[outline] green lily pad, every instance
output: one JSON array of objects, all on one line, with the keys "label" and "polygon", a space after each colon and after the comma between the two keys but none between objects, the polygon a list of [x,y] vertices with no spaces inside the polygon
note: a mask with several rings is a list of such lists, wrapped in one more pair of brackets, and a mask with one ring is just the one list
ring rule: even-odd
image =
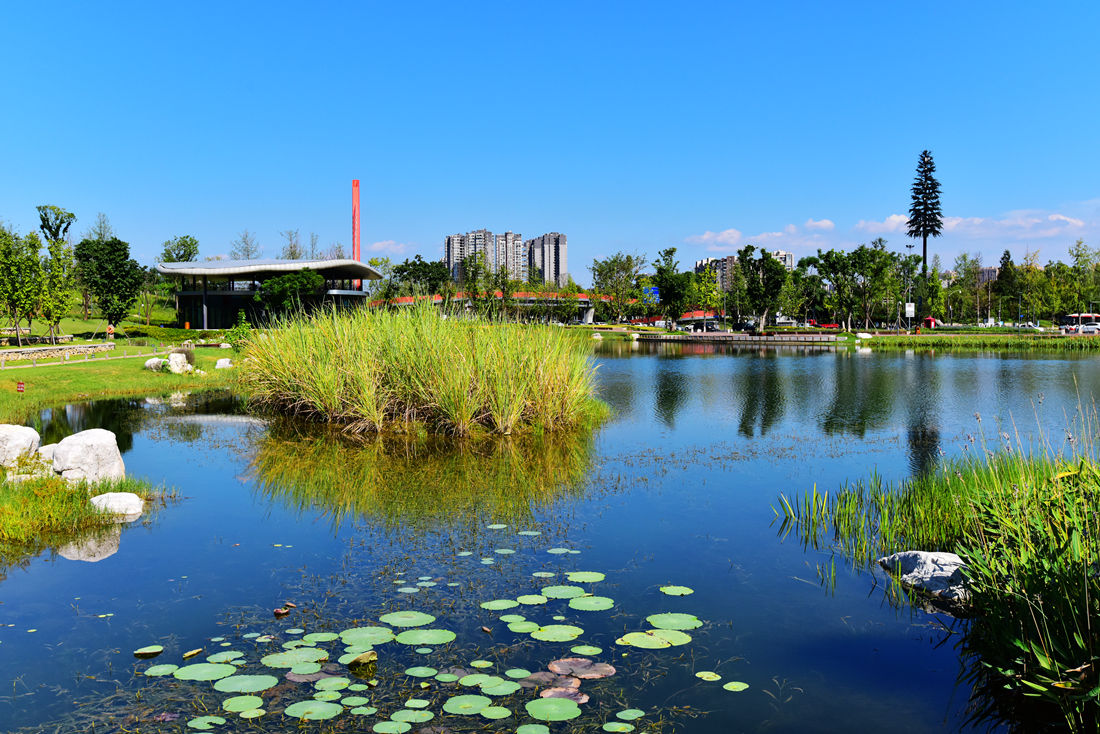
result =
[{"label": "green lily pad", "polygon": [[570,599],[582,596],[587,593],[583,588],[574,586],[562,585],[546,586],[541,590],[541,594],[549,598],[558,599]]},{"label": "green lily pad", "polygon": [[526,617],[522,615],[516,614],[507,614],[499,616],[499,619],[505,623],[509,623],[525,621]]},{"label": "green lily pad", "polygon": [[481,689],[482,693],[489,696],[506,696],[516,692],[521,688],[520,684],[514,681],[509,681],[501,680],[491,685],[482,684]]},{"label": "green lily pad", "polygon": [[417,586],[424,588],[428,588],[436,586],[438,582],[432,581],[418,581]]},{"label": "green lily pad", "polygon": [[671,596],[685,596],[694,593],[694,590],[689,587],[672,585],[668,585],[660,587],[660,591],[665,594]]},{"label": "green lily pad", "polygon": [[459,680],[459,676],[451,673],[440,673],[435,676],[435,680],[445,683],[455,682]]},{"label": "green lily pad", "polygon": [[429,654],[434,652],[433,648],[427,647],[419,647],[414,650],[417,654]]},{"label": "green lily pad", "polygon": [[690,614],[676,613],[664,613],[647,616],[646,620],[649,624],[658,629],[675,630],[688,630],[697,628],[702,626],[703,622],[695,616]]},{"label": "green lily pad", "polygon": [[536,631],[541,626],[537,623],[532,621],[524,620],[525,621],[515,622],[508,625],[509,630],[516,633],[524,634]]},{"label": "green lily pad", "polygon": [[494,553],[501,555],[510,555],[516,552],[514,549],[506,548],[501,548],[496,550],[495,548]]},{"label": "green lily pad", "polygon": [[547,553],[554,555],[563,555],[569,553],[569,549],[560,547],[547,549]]},{"label": "green lily pad", "polygon": [[214,683],[215,690],[225,693],[255,693],[275,687],[279,682],[277,677],[269,675],[235,675],[220,679]]},{"label": "green lily pad", "polygon": [[406,708],[417,709],[427,708],[430,704],[429,700],[412,698],[407,700],[404,704]]},{"label": "green lily pad", "polygon": [[479,712],[482,717],[492,720],[497,720],[506,718],[512,715],[511,710],[507,708],[498,706],[489,706],[484,708]]},{"label": "green lily pad", "polygon": [[575,571],[567,574],[567,579],[572,582],[577,583],[593,583],[603,581],[606,577],[604,573],[587,571]]},{"label": "green lily pad", "polygon": [[569,604],[570,608],[581,611],[604,611],[610,609],[614,606],[614,601],[608,597],[598,596],[584,596],[570,599]]},{"label": "green lily pad", "polygon": [[313,695],[314,700],[330,702],[339,700],[342,695],[339,691],[322,690],[320,691],[316,691]]},{"label": "green lily pad", "polygon": [[453,631],[438,629],[413,629],[406,630],[398,634],[395,639],[398,643],[415,646],[426,645],[440,645],[448,643],[452,641],[457,637]]},{"label": "green lily pad", "polygon": [[[290,669],[292,673],[300,675],[311,675],[320,671],[322,666],[319,662],[306,662],[293,665]],[[349,653],[339,659],[343,661],[346,656],[353,659],[359,655]]]},{"label": "green lily pad", "polygon": [[563,721],[573,719],[580,715],[581,711],[578,705],[572,700],[565,698],[540,698],[526,703],[525,707],[529,715],[533,718],[545,721]]},{"label": "green lily pad", "polygon": [[695,674],[697,678],[710,682],[716,681],[721,679],[721,675],[717,674],[716,672],[710,671],[700,671]]},{"label": "green lily pad", "polygon": [[651,630],[649,631],[628,633],[617,639],[616,644],[627,646],[631,646],[643,649],[659,649],[671,647],[672,645],[668,640],[663,637],[656,634],[659,630]]},{"label": "green lily pad", "polygon": [[227,699],[222,702],[222,707],[227,711],[238,713],[245,711],[253,710],[261,707],[263,703],[263,699],[254,695],[239,695]]},{"label": "green lily pad", "polygon": [[316,642],[310,642],[303,639],[296,639],[282,644],[283,649],[294,649],[300,647],[312,647],[316,646]]},{"label": "green lily pad", "polygon": [[307,700],[292,704],[283,711],[288,716],[305,720],[327,720],[343,712],[343,707],[337,703],[315,700]]},{"label": "green lily pad", "polygon": [[306,631],[302,628],[296,628],[290,628],[284,631],[288,634],[292,634],[295,635],[304,633]]},{"label": "green lily pad", "polygon": [[541,535],[541,531],[533,530],[523,530],[517,532],[517,535],[524,536],[532,537]]},{"label": "green lily pad", "polygon": [[225,719],[219,716],[203,716],[194,718],[188,721],[187,726],[194,729],[205,731],[209,730],[216,725],[222,725],[226,723]]},{"label": "green lily pad", "polygon": [[489,675],[482,673],[473,673],[461,677],[458,681],[460,685],[469,687],[472,686],[479,686],[490,678]]},{"label": "green lily pad", "polygon": [[505,529],[508,527],[507,524],[495,523],[494,524],[490,524],[486,526],[489,529]]},{"label": "green lily pad", "polygon": [[552,578],[556,576],[556,573],[542,571],[538,571],[531,574],[533,577],[540,578]]},{"label": "green lily pad", "polygon": [[251,633],[246,633],[241,636],[245,639],[250,639],[255,638],[260,636],[260,633],[256,632],[249,632]]},{"label": "green lily pad", "polygon": [[267,667],[282,668],[291,668],[300,663],[315,662],[320,662],[328,659],[329,654],[326,650],[310,647],[301,647],[268,655],[261,658],[261,663]]},{"label": "green lily pad", "polygon": [[479,660],[470,661],[469,666],[476,668],[489,668],[494,665],[489,661],[477,659]]},{"label": "green lily pad", "polygon": [[403,721],[384,721],[376,723],[372,728],[372,731],[381,734],[403,734],[411,729],[411,724]]},{"label": "green lily pad", "polygon": [[563,642],[572,641],[584,633],[584,629],[571,625],[562,625],[548,625],[540,628],[532,632],[531,637],[540,641],[555,642]]},{"label": "green lily pad", "polygon": [[397,711],[391,715],[391,720],[419,723],[425,722],[434,718],[434,713],[430,711],[419,709],[403,709]]},{"label": "green lily pad", "polygon": [[173,664],[161,664],[153,666],[142,672],[145,676],[154,677],[158,677],[168,675],[174,673],[180,666]]},{"label": "green lily pad", "polygon": [[240,712],[239,714],[240,718],[245,719],[252,719],[260,717],[266,714],[266,710],[261,708],[257,708]]},{"label": "green lily pad", "polygon": [[621,732],[619,733],[633,732],[635,728],[633,725],[623,722],[607,722],[602,727],[602,731],[613,732]]},{"label": "green lily pad", "polygon": [[314,643],[327,642],[335,640],[340,636],[338,634],[330,632],[318,632],[316,633],[312,633],[305,635],[302,639],[305,641]]},{"label": "green lily pad", "polygon": [[474,554],[470,551],[459,551],[456,555],[460,557],[467,557],[472,555]]},{"label": "green lily pad", "polygon": [[418,593],[420,590],[420,588],[415,586],[405,586],[397,589],[398,593],[411,594]]},{"label": "green lily pad", "polygon": [[341,632],[340,636],[345,645],[368,645],[372,646],[386,643],[394,639],[394,634],[392,630],[386,627],[372,626],[367,626],[348,629]]},{"label": "green lily pad", "polygon": [[550,734],[550,730],[547,726],[540,724],[523,724],[516,729],[516,734]]},{"label": "green lily pad", "polygon": [[522,595],[517,597],[517,601],[521,604],[528,605],[539,605],[544,604],[548,601],[547,597],[540,594],[529,594],[527,595]]},{"label": "green lily pad", "polygon": [[349,713],[356,715],[368,716],[376,713],[378,709],[372,706],[360,706],[351,709]]},{"label": "green lily pad", "polygon": [[351,682],[349,678],[333,676],[335,677],[329,677],[316,681],[315,688],[319,690],[336,691],[341,690],[349,686]]},{"label": "green lily pad", "polygon": [[346,696],[340,699],[341,706],[353,707],[364,706],[370,702],[369,698],[361,696]]},{"label": "green lily pad", "polygon": [[235,651],[225,651],[213,654],[207,657],[207,661],[213,663],[227,663],[237,658],[243,657],[243,653]]},{"label": "green lily pad", "polygon": [[603,652],[603,649],[599,647],[588,645],[580,645],[569,648],[573,653],[584,656],[592,656],[597,655]]},{"label": "green lily pad", "polygon": [[443,704],[443,710],[448,713],[462,715],[476,715],[483,709],[488,706],[493,705],[491,699],[485,696],[477,695],[461,695],[450,698]]},{"label": "green lily pad", "polygon": [[632,721],[642,717],[646,714],[644,711],[637,709],[627,709],[621,711],[616,714],[617,718],[627,721]]},{"label": "green lily pad", "polygon": [[726,690],[734,692],[739,692],[747,689],[750,686],[746,683],[737,681],[733,681],[721,686]]},{"label": "green lily pad", "polygon": [[423,666],[418,666],[414,667],[411,667],[405,670],[405,674],[414,677],[427,678],[436,675],[439,671],[434,668]]},{"label": "green lily pad", "polygon": [[145,659],[154,657],[163,652],[164,648],[160,645],[150,645],[134,650],[132,654],[136,657]]},{"label": "green lily pad", "polygon": [[496,611],[513,608],[519,605],[519,602],[509,599],[499,599],[481,603],[480,607],[487,610]]},{"label": "green lily pad", "polygon": [[425,625],[435,621],[435,616],[417,611],[407,610],[387,614],[380,617],[379,621],[395,627],[417,627]]},{"label": "green lily pad", "polygon": [[211,681],[229,676],[237,671],[236,667],[228,664],[208,663],[199,663],[185,666],[174,671],[173,676],[180,680],[203,681]]},{"label": "green lily pad", "polygon": [[517,668],[511,668],[513,669],[506,670],[504,674],[510,678],[517,679],[522,679],[532,675],[529,670]]},{"label": "green lily pad", "polygon": [[365,691],[370,687],[361,683],[354,683],[349,685],[347,690],[352,691]]}]

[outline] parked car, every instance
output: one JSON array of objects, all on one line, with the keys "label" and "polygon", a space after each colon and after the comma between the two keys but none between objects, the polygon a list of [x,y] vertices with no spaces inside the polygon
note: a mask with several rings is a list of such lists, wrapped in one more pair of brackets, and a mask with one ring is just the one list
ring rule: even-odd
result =
[{"label": "parked car", "polygon": [[1081,334],[1086,334],[1093,335],[1100,334],[1100,322],[1089,322],[1081,325],[1077,331]]}]

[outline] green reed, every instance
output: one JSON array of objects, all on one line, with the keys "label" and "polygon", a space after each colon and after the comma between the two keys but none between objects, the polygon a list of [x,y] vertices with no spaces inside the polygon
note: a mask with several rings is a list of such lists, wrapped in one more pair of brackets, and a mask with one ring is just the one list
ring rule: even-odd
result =
[{"label": "green reed", "polygon": [[1100,351],[1100,339],[1087,335],[1044,335],[1031,333],[947,334],[940,333],[913,335],[879,335],[863,342],[863,346],[878,350],[927,349],[946,350],[985,350],[1026,351],[1089,352]]},{"label": "green reed", "polygon": [[503,434],[533,430],[554,430],[597,421],[607,412],[595,397],[595,368],[590,342],[574,332],[555,327],[460,318],[445,318],[427,304],[396,311],[328,310],[278,319],[269,330],[253,332],[244,348],[239,377],[241,386],[256,407],[342,425],[350,433],[421,424],[441,433],[464,436],[480,431]]}]

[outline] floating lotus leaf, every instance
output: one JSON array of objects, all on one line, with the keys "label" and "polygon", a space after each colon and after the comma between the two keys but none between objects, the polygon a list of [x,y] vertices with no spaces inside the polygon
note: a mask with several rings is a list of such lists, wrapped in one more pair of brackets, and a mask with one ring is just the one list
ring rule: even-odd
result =
[{"label": "floating lotus leaf", "polygon": [[405,670],[405,674],[414,677],[424,678],[433,676],[437,674],[438,670],[434,668],[422,666],[418,666],[416,667],[411,667]]},{"label": "floating lotus leaf", "polygon": [[259,637],[259,633],[255,632],[249,632],[251,633],[246,633],[242,635],[243,638],[248,639]]},{"label": "floating lotus leaf", "polygon": [[516,552],[514,549],[506,548],[502,548],[498,549],[495,549],[494,552],[501,555],[510,555]]},{"label": "floating lotus leaf", "polygon": [[526,617],[522,615],[516,614],[507,614],[499,616],[499,619],[505,623],[509,623],[525,621]]},{"label": "floating lotus leaf", "polygon": [[340,636],[338,634],[330,632],[318,632],[316,633],[312,633],[305,635],[302,639],[305,641],[313,643],[327,642],[335,640]]},{"label": "floating lotus leaf", "polygon": [[324,720],[332,718],[343,711],[343,707],[338,704],[314,699],[295,703],[287,707],[283,712],[288,716],[305,720]]},{"label": "floating lotus leaf", "polygon": [[251,695],[239,695],[227,699],[222,702],[222,707],[227,711],[239,713],[239,712],[253,710],[261,707],[263,703],[263,699],[257,696]]},{"label": "floating lotus leaf", "polygon": [[419,709],[426,708],[430,705],[430,701],[423,699],[419,699],[413,698],[408,700],[404,704],[406,708]]},{"label": "floating lotus leaf", "polygon": [[313,694],[313,699],[321,701],[335,701],[341,698],[342,694],[337,691],[321,690],[323,691],[318,691]]},{"label": "floating lotus leaf", "polygon": [[586,593],[582,587],[563,585],[546,586],[541,590],[541,594],[549,598],[558,599],[569,599],[582,596]]},{"label": "floating lotus leaf", "polygon": [[226,651],[222,652],[216,653],[207,657],[207,661],[213,663],[226,663],[238,658],[243,657],[243,653],[235,651]]},{"label": "floating lotus leaf", "polygon": [[194,729],[206,731],[211,730],[214,725],[222,725],[226,723],[225,719],[219,716],[203,716],[189,720],[187,726]]},{"label": "floating lotus leaf", "polygon": [[247,719],[252,719],[260,717],[266,714],[266,710],[259,708],[239,712],[240,718]]},{"label": "floating lotus leaf", "polygon": [[555,555],[561,555],[569,553],[569,549],[558,547],[548,549],[547,553]]},{"label": "floating lotus leaf", "polygon": [[430,576],[420,576],[419,575],[418,580],[424,581],[426,580],[430,580],[433,578]]},{"label": "floating lotus leaf", "polygon": [[434,677],[439,682],[447,683],[454,682],[459,680],[459,676],[451,673],[440,673]]},{"label": "floating lotus leaf", "polygon": [[646,714],[644,711],[637,709],[627,709],[617,713],[615,717],[627,721],[632,721],[642,717]]},{"label": "floating lotus leaf", "polygon": [[700,671],[695,674],[697,678],[710,682],[716,681],[721,679],[721,675],[717,674],[716,672],[710,671]]},{"label": "floating lotus leaf", "polygon": [[480,562],[481,564],[486,565],[493,565],[495,564],[495,560],[491,558],[482,558]]},{"label": "floating lotus leaf", "polygon": [[326,650],[310,647],[301,647],[291,650],[270,654],[261,658],[261,663],[267,667],[282,668],[291,668],[300,663],[315,662],[328,660],[329,654]]},{"label": "floating lotus leaf", "polygon": [[631,646],[643,649],[659,649],[673,646],[667,640],[654,634],[655,631],[647,631],[645,632],[631,632],[617,639],[616,644],[627,646]]},{"label": "floating lotus leaf", "polygon": [[152,666],[143,672],[144,676],[157,677],[168,675],[174,673],[180,666],[173,664],[162,664],[158,665]]},{"label": "floating lotus leaf", "polygon": [[569,604],[570,608],[581,611],[604,611],[610,609],[614,606],[614,602],[611,598],[600,596],[584,596],[570,599]]},{"label": "floating lotus leaf", "polygon": [[401,721],[384,721],[376,723],[372,728],[372,731],[381,734],[403,734],[411,729],[411,724]]},{"label": "floating lotus leaf", "polygon": [[264,642],[262,643],[270,642],[275,638],[271,635],[263,635],[255,638],[255,642]]},{"label": "floating lotus leaf", "polygon": [[599,647],[588,645],[579,645],[570,648],[571,652],[579,655],[586,656],[597,655],[603,652],[603,649]]},{"label": "floating lotus leaf", "polygon": [[489,675],[482,673],[474,673],[463,676],[458,680],[459,684],[463,686],[478,686],[489,679]]},{"label": "floating lotus leaf", "polygon": [[476,668],[489,668],[494,665],[489,661],[479,659],[479,660],[470,661],[469,666]]},{"label": "floating lotus leaf", "polygon": [[523,669],[518,668],[514,668],[505,671],[505,675],[511,678],[516,679],[520,679],[525,678],[531,675],[530,671]]},{"label": "floating lotus leaf", "polygon": [[574,719],[582,713],[576,702],[567,698],[550,697],[548,698],[540,698],[526,703],[525,707],[529,715],[533,718],[545,721],[562,721]]},{"label": "floating lotus leaf", "polygon": [[656,629],[658,630],[651,630],[652,634],[668,642],[670,646],[677,646],[689,643],[692,639],[688,633],[676,630]]},{"label": "floating lotus leaf", "polygon": [[225,641],[225,637],[221,636],[211,637],[210,640],[212,642],[221,642]]},{"label": "floating lotus leaf", "polygon": [[362,715],[367,716],[375,714],[377,712],[377,708],[372,706],[359,706],[350,710],[350,713],[356,715]]},{"label": "floating lotus leaf", "polygon": [[733,681],[721,686],[726,690],[734,692],[739,692],[747,689],[750,686],[746,683],[737,681]]},{"label": "floating lotus leaf", "polygon": [[516,633],[524,634],[536,631],[540,626],[538,623],[530,621],[524,620],[525,621],[515,622],[508,625],[509,630]]},{"label": "floating lotus leaf", "polygon": [[517,532],[517,535],[523,536],[527,536],[532,537],[541,535],[541,531],[533,530],[522,530]]},{"label": "floating lotus leaf", "polygon": [[512,715],[511,710],[507,708],[498,706],[489,706],[484,708],[479,712],[482,717],[492,720],[497,720],[506,718]]},{"label": "floating lotus leaf", "polygon": [[526,688],[530,688],[538,686],[554,687],[579,688],[581,683],[580,679],[570,676],[563,676],[547,671],[539,671],[520,681],[521,685]]},{"label": "floating lotus leaf", "polygon": [[348,678],[333,676],[317,681],[315,687],[319,690],[337,691],[346,688],[351,682]]},{"label": "floating lotus leaf", "polygon": [[285,630],[286,633],[295,635],[304,633],[305,630],[301,628],[292,628]]},{"label": "floating lotus leaf", "polygon": [[354,683],[349,685],[347,690],[352,691],[361,691],[368,690],[369,686],[359,683]]},{"label": "floating lotus leaf", "polygon": [[557,575],[552,572],[538,571],[531,574],[533,577],[540,578],[551,578]]},{"label": "floating lotus leaf", "polygon": [[432,581],[418,581],[417,586],[424,588],[428,588],[436,586],[438,582]]},{"label": "floating lotus leaf", "polygon": [[567,687],[553,687],[542,690],[539,695],[544,698],[563,698],[573,701],[578,704],[583,704],[588,702],[589,698],[587,694],[581,692],[576,688],[565,686]]},{"label": "floating lotus leaf", "polygon": [[199,663],[178,668],[173,674],[178,680],[211,681],[229,676],[236,672],[236,667],[228,664],[208,663]]},{"label": "floating lotus leaf", "polygon": [[384,623],[396,627],[418,627],[435,621],[436,617],[432,615],[417,611],[409,610],[390,613],[382,616],[378,620]]},{"label": "floating lotus leaf", "polygon": [[633,725],[623,722],[607,722],[602,727],[602,731],[613,732],[633,732],[635,728]]},{"label": "floating lotus leaf", "polygon": [[596,662],[586,658],[578,657],[558,659],[548,665],[549,670],[560,675],[570,675],[582,679],[597,679],[611,676],[616,673],[616,669],[609,664]]},{"label": "floating lotus leaf", "polygon": [[282,644],[283,649],[294,649],[300,647],[312,647],[316,646],[316,643],[307,641],[302,639],[296,639]]},{"label": "floating lotus leaf", "polygon": [[481,690],[485,695],[494,696],[504,696],[512,694],[521,688],[520,684],[514,681],[507,681],[501,680],[491,685],[485,684],[481,685]]},{"label": "floating lotus leaf", "polygon": [[703,623],[695,615],[680,613],[664,613],[647,616],[646,620],[650,625],[658,629],[675,630],[689,630],[701,627]]},{"label": "floating lotus leaf", "polygon": [[508,609],[518,606],[519,602],[509,599],[499,599],[481,603],[480,607],[487,610],[496,611]]},{"label": "floating lotus leaf", "polygon": [[584,629],[571,625],[547,625],[536,630],[531,633],[531,637],[540,641],[555,642],[561,642],[572,641],[584,633]]},{"label": "floating lotus leaf", "polygon": [[370,700],[369,698],[361,696],[345,696],[340,701],[341,705],[352,707],[362,706],[368,704]]},{"label": "floating lotus leaf", "polygon": [[540,594],[529,594],[527,595],[522,595],[517,597],[517,601],[521,604],[528,605],[539,605],[544,604],[548,601],[547,597]]},{"label": "floating lotus leaf", "polygon": [[417,654],[429,654],[433,652],[433,648],[425,647],[419,647],[414,650]]},{"label": "floating lotus leaf", "polygon": [[434,718],[434,713],[426,710],[408,709],[403,709],[397,711],[391,715],[391,720],[398,721],[420,723],[428,721]]},{"label": "floating lotus leaf", "polygon": [[456,556],[463,557],[467,557],[472,555],[474,554],[470,551],[459,551]]},{"label": "floating lotus leaf", "polygon": [[555,621],[561,622],[566,620],[566,617],[562,615],[555,615],[551,618]]},{"label": "floating lotus leaf", "polygon": [[668,585],[660,587],[660,591],[666,595],[675,596],[685,596],[694,593],[694,590],[685,586]]},{"label": "floating lotus leaf", "polygon": [[454,640],[456,636],[454,632],[448,630],[436,629],[412,629],[403,631],[396,636],[396,641],[402,644],[418,646],[419,645],[440,645],[448,643]]},{"label": "floating lotus leaf", "polygon": [[215,690],[225,693],[255,693],[275,687],[279,682],[275,676],[267,675],[234,675],[222,678],[214,683]]},{"label": "floating lotus leaf", "polygon": [[443,710],[448,713],[463,715],[476,715],[483,709],[488,706],[493,705],[491,699],[485,696],[479,695],[461,695],[450,698],[443,704]]},{"label": "floating lotus leaf", "polygon": [[133,655],[139,658],[146,659],[154,657],[163,652],[163,646],[159,645],[150,645],[134,650]]},{"label": "floating lotus leaf", "polygon": [[394,639],[394,634],[392,630],[386,627],[372,626],[367,626],[348,629],[341,632],[340,636],[345,645],[368,645],[372,646],[386,643]]},{"label": "floating lotus leaf", "polygon": [[397,589],[398,592],[406,594],[412,594],[420,592],[420,588],[415,586],[405,586]]},{"label": "floating lotus leaf", "polygon": [[567,574],[568,580],[575,583],[593,583],[602,581],[606,578],[605,574],[601,572],[583,571],[575,571]]},{"label": "floating lotus leaf", "polygon": [[550,734],[549,728],[541,724],[523,724],[516,729],[516,734]]}]

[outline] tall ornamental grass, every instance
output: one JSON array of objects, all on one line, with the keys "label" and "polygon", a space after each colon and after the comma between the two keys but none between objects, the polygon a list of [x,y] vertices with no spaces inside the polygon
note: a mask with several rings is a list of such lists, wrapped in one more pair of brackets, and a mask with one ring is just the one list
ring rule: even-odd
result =
[{"label": "tall ornamental grass", "polygon": [[241,386],[258,408],[342,425],[349,432],[377,431],[404,424],[422,424],[437,432],[463,436],[480,431],[507,434],[534,429],[555,430],[596,420],[606,409],[594,398],[595,366],[589,341],[571,331],[551,326],[495,322],[478,319],[445,318],[428,304],[396,311],[328,310],[278,319],[266,330],[253,332],[244,347],[240,367]]}]

